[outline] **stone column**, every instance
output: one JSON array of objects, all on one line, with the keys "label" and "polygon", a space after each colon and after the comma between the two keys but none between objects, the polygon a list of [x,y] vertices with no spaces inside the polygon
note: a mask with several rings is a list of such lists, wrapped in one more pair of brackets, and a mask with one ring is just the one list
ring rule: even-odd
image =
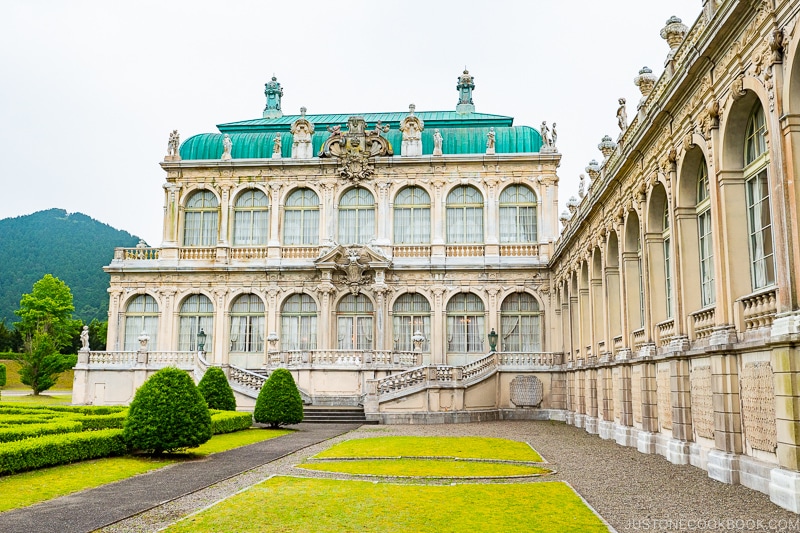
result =
[{"label": "stone column", "polygon": [[658,405],[656,375],[656,365],[653,363],[645,363],[641,365],[641,373],[642,431],[638,432],[637,445],[637,449],[643,453],[656,453],[656,438],[659,431],[658,414]]},{"label": "stone column", "polygon": [[[498,217],[498,208],[497,187],[499,180],[495,178],[485,178],[484,182],[486,186],[485,194],[486,198],[485,204],[486,208],[486,226],[485,243],[488,245],[497,245],[499,242]],[[490,255],[499,255],[499,251]],[[487,247],[487,256],[490,250]]]},{"label": "stone column", "polygon": [[389,246],[392,242],[392,238],[389,233],[391,225],[390,222],[392,215],[389,193],[390,183],[386,181],[378,181],[376,185],[378,195],[377,202],[376,216],[377,220],[377,227],[376,244],[380,246]]},{"label": "stone column", "polygon": [[433,296],[432,325],[432,337],[430,341],[431,357],[431,364],[444,364],[446,361],[446,334],[445,313],[443,305],[443,295],[446,289],[441,286],[435,286],[430,289]]},{"label": "stone column", "polygon": [[619,286],[620,298],[619,304],[620,332],[622,339],[622,353],[614,354],[618,358],[625,358],[630,356],[630,331],[628,315],[628,304],[627,300],[628,286],[628,274],[626,271],[625,258],[623,250],[624,242],[624,238],[622,218],[620,216],[616,221],[618,244]]},{"label": "stone column", "polygon": [[219,189],[220,195],[220,213],[218,243],[219,246],[229,246],[229,241],[228,237],[232,229],[230,221],[230,216],[232,208],[230,193],[232,187],[229,185],[220,185]]},{"label": "stone column", "polygon": [[773,347],[771,355],[771,364],[773,369],[776,405],[777,445],[777,456],[780,468],[776,468],[771,471],[770,492],[771,501],[796,513],[800,513],[800,461],[800,400],[800,350],[788,342]]},{"label": "stone column", "polygon": [[739,484],[739,463],[737,455],[742,453],[743,448],[741,426],[741,416],[738,371],[738,357],[734,354],[722,354],[711,355],[712,387],[712,394],[714,410],[714,436],[716,449],[709,452],[707,465],[709,477],[726,483]]},{"label": "stone column", "polygon": [[593,434],[598,434],[598,371],[593,369],[586,372],[587,387],[586,408],[585,428],[588,433]]},{"label": "stone column", "polygon": [[157,346],[150,346],[150,351],[164,351],[177,350],[177,337],[174,333],[174,327],[176,315],[174,301],[174,296],[178,291],[173,287],[165,287],[158,290],[161,295],[161,301],[159,304],[160,315],[159,322],[159,337],[157,341]]},{"label": "stone column", "polygon": [[316,290],[320,303],[318,315],[318,326],[317,347],[321,350],[326,350],[331,349],[333,343],[331,329],[333,325],[333,331],[336,332],[336,318],[335,314],[331,308],[331,302],[337,291],[330,280],[332,274],[328,271],[322,271],[322,282],[317,286]]},{"label": "stone column", "polygon": [[620,413],[620,423],[615,430],[615,441],[619,444],[625,446],[634,446],[632,427],[633,423],[631,376],[631,367],[626,364],[618,366],[620,373],[620,388],[618,397],[621,403],[619,407]]},{"label": "stone column", "polygon": [[693,439],[693,434],[691,404],[691,388],[689,359],[672,359],[670,363],[670,388],[672,419],[672,438],[667,445],[666,459],[674,464],[690,464],[690,453],[689,444]]},{"label": "stone column", "polygon": [[122,339],[120,337],[120,329],[123,313],[120,309],[120,299],[125,289],[114,287],[110,287],[107,291],[109,294],[109,300],[108,325],[106,341],[107,351],[118,351],[124,348]]},{"label": "stone column", "polygon": [[322,196],[320,199],[320,242],[323,243],[327,241],[336,239],[336,229],[338,210],[334,205],[334,198],[336,186],[335,181],[329,180],[320,183],[320,189]]},{"label": "stone column", "polygon": [[431,263],[443,264],[446,252],[445,227],[445,204],[446,200],[444,197],[443,188],[446,183],[443,179],[437,179],[432,182],[433,188],[433,196],[431,199],[432,243],[431,256]]},{"label": "stone column", "polygon": [[213,356],[211,362],[218,364],[229,364],[229,351],[230,343],[229,339],[230,327],[230,311],[228,307],[227,298],[228,289],[224,287],[218,287],[213,290],[214,296],[215,312],[213,328]]},{"label": "stone column", "polygon": [[162,185],[165,191],[164,217],[163,238],[162,246],[169,246],[173,247],[178,245],[179,209],[179,202],[178,197],[181,186],[173,182],[167,182]]},{"label": "stone column", "polygon": [[279,259],[281,255],[280,221],[283,214],[283,204],[281,201],[281,194],[282,184],[274,182],[270,184],[270,220],[268,244],[268,258]]}]

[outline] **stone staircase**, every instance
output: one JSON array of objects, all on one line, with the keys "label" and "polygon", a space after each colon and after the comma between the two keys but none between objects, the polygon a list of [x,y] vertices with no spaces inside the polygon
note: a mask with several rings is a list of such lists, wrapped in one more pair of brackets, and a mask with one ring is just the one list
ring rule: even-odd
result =
[{"label": "stone staircase", "polygon": [[314,406],[308,405],[304,407],[304,423],[347,423],[370,424],[377,424],[377,421],[367,421],[365,415],[363,407],[333,406]]}]

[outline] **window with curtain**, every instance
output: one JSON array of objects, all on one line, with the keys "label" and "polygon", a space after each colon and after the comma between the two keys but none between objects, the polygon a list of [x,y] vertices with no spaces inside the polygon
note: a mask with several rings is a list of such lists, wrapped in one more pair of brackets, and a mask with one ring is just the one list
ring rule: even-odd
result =
[{"label": "window with curtain", "polygon": [[484,243],[483,222],[483,198],[480,192],[474,187],[462,185],[455,188],[447,195],[446,208],[447,242],[452,244],[473,243]]},{"label": "window with curtain", "polygon": [[315,350],[317,346],[316,336],[317,328],[317,306],[312,297],[306,294],[295,294],[287,299],[282,306],[281,315],[281,346],[283,350]]},{"label": "window with curtain", "polygon": [[537,243],[537,204],[536,197],[532,190],[522,185],[512,185],[503,190],[499,198],[499,212],[500,220],[499,227],[501,243]]},{"label": "window with curtain", "polygon": [[340,200],[338,212],[338,226],[339,242],[343,244],[366,244],[375,237],[375,203],[373,195],[367,190],[363,188],[353,188],[346,192]]},{"label": "window with curtain", "polygon": [[446,308],[447,320],[447,333],[448,353],[484,353],[484,306],[482,301],[478,296],[471,293],[462,293],[454,296],[448,303]]},{"label": "window with curtain", "polygon": [[181,305],[179,313],[179,329],[178,350],[183,351],[197,351],[197,337],[201,330],[206,334],[204,352],[211,352],[213,345],[213,316],[214,312],[213,305],[210,299],[204,295],[198,294],[187,297]]},{"label": "window with curtain", "polygon": [[664,260],[665,297],[666,313],[667,318],[672,318],[672,287],[671,264],[672,260],[671,255],[671,231],[669,223],[669,209],[665,202],[662,229],[662,237]]},{"label": "window with curtain", "polygon": [[757,103],[751,114],[746,131],[744,173],[746,189],[747,214],[749,237],[749,245],[751,264],[751,280],[753,291],[775,284],[775,273],[769,183],[767,170],[769,162],[766,146],[766,125],[765,116],[761,104]]},{"label": "window with curtain", "polygon": [[419,293],[402,295],[396,300],[393,306],[393,332],[395,351],[414,351],[414,344],[411,337],[418,331],[426,338],[421,347],[423,352],[430,352],[429,339],[431,332],[431,309],[428,300]]},{"label": "window with curtain", "polygon": [[705,307],[711,305],[715,302],[713,247],[708,173],[705,161],[703,160],[698,171],[696,194],[696,214],[697,218],[700,272],[701,306]]},{"label": "window with curtain", "polygon": [[269,198],[262,190],[252,189],[242,193],[237,197],[234,207],[234,229],[233,242],[234,246],[262,246],[267,244],[269,237]]},{"label": "window with curtain", "polygon": [[235,300],[231,309],[230,352],[245,352],[252,353],[263,352],[264,346],[265,307],[263,301],[257,296],[253,294],[242,294]]},{"label": "window with curtain", "polygon": [[138,339],[144,331],[149,337],[148,351],[154,351],[157,349],[159,317],[159,309],[156,300],[151,296],[146,294],[137,296],[127,304],[125,315],[125,325],[124,350],[129,351],[135,351],[139,349],[140,345]]},{"label": "window with curtain", "polygon": [[354,295],[350,294],[344,297],[340,302],[337,308],[337,333],[338,349],[371,350],[373,346],[373,320],[374,316],[372,303],[364,294]]},{"label": "window with curtain", "polygon": [[200,190],[195,192],[189,197],[184,210],[184,234],[183,245],[204,247],[217,245],[218,225],[218,203],[217,198],[211,191]]},{"label": "window with curtain", "polygon": [[541,314],[538,302],[534,297],[526,293],[515,293],[506,297],[501,305],[501,334],[500,343],[501,351],[510,352],[541,352]]},{"label": "window with curtain", "polygon": [[431,212],[430,197],[426,191],[419,187],[406,187],[399,192],[395,198],[394,207],[394,244],[430,244],[431,222]]},{"label": "window with curtain", "polygon": [[314,191],[305,188],[296,190],[290,194],[284,207],[284,232],[283,244],[287,246],[313,246],[318,244],[320,231],[319,208],[319,198]]}]

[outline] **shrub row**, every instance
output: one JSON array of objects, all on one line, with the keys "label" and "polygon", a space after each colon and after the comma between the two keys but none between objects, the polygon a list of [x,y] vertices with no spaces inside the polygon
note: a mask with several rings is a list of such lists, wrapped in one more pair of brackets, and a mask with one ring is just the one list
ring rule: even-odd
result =
[{"label": "shrub row", "polygon": [[212,409],[211,414],[212,434],[218,434],[229,433],[241,430],[248,429],[252,424],[252,413],[246,412],[224,411],[213,411]]},{"label": "shrub row", "polygon": [[91,415],[77,416],[71,419],[81,423],[84,431],[108,429],[122,429],[127,415],[127,410],[104,415]]},{"label": "shrub row", "polygon": [[127,449],[121,430],[115,429],[97,431],[52,435],[0,444],[0,475],[96,458],[125,454]]},{"label": "shrub row", "polygon": [[0,443],[3,443],[38,437],[45,435],[70,433],[82,431],[83,427],[80,421],[74,421],[64,420],[47,423],[25,424],[12,427],[0,427]]}]

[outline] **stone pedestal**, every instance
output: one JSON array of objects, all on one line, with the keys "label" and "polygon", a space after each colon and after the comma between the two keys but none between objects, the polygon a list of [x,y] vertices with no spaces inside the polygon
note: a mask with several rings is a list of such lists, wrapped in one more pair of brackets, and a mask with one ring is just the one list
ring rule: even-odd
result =
[{"label": "stone pedestal", "polygon": [[569,425],[575,425],[575,413],[571,411],[567,411],[565,418],[565,422]]},{"label": "stone pedestal", "polygon": [[587,416],[584,419],[584,426],[587,433],[592,434],[598,434],[599,430],[598,429],[598,421],[597,417]]},{"label": "stone pedestal", "polygon": [[667,440],[666,455],[666,459],[673,464],[677,464],[681,465],[690,463],[690,444],[689,442],[672,439]]},{"label": "stone pedestal", "polygon": [[620,426],[618,425],[615,429],[615,433],[614,438],[617,444],[624,446],[632,447],[636,444],[633,435],[633,428],[629,426]]},{"label": "stone pedestal", "polygon": [[652,454],[656,453],[656,445],[658,434],[646,431],[639,431],[637,436],[636,447],[639,452],[647,454]]},{"label": "stone pedestal", "polygon": [[729,484],[739,484],[739,460],[737,454],[724,452],[720,450],[711,450],[708,454],[707,470],[710,478]]},{"label": "stone pedestal", "polygon": [[601,438],[605,440],[611,440],[615,438],[615,431],[614,422],[602,420],[598,421],[598,433]]},{"label": "stone pedestal", "polygon": [[780,468],[773,468],[770,473],[769,495],[772,502],[779,506],[789,510],[795,513],[800,513],[800,472],[791,471]]},{"label": "stone pedestal", "polygon": [[580,414],[576,413],[575,415],[574,413],[574,423],[575,427],[582,428],[584,427],[584,424],[586,416],[584,414]]}]

